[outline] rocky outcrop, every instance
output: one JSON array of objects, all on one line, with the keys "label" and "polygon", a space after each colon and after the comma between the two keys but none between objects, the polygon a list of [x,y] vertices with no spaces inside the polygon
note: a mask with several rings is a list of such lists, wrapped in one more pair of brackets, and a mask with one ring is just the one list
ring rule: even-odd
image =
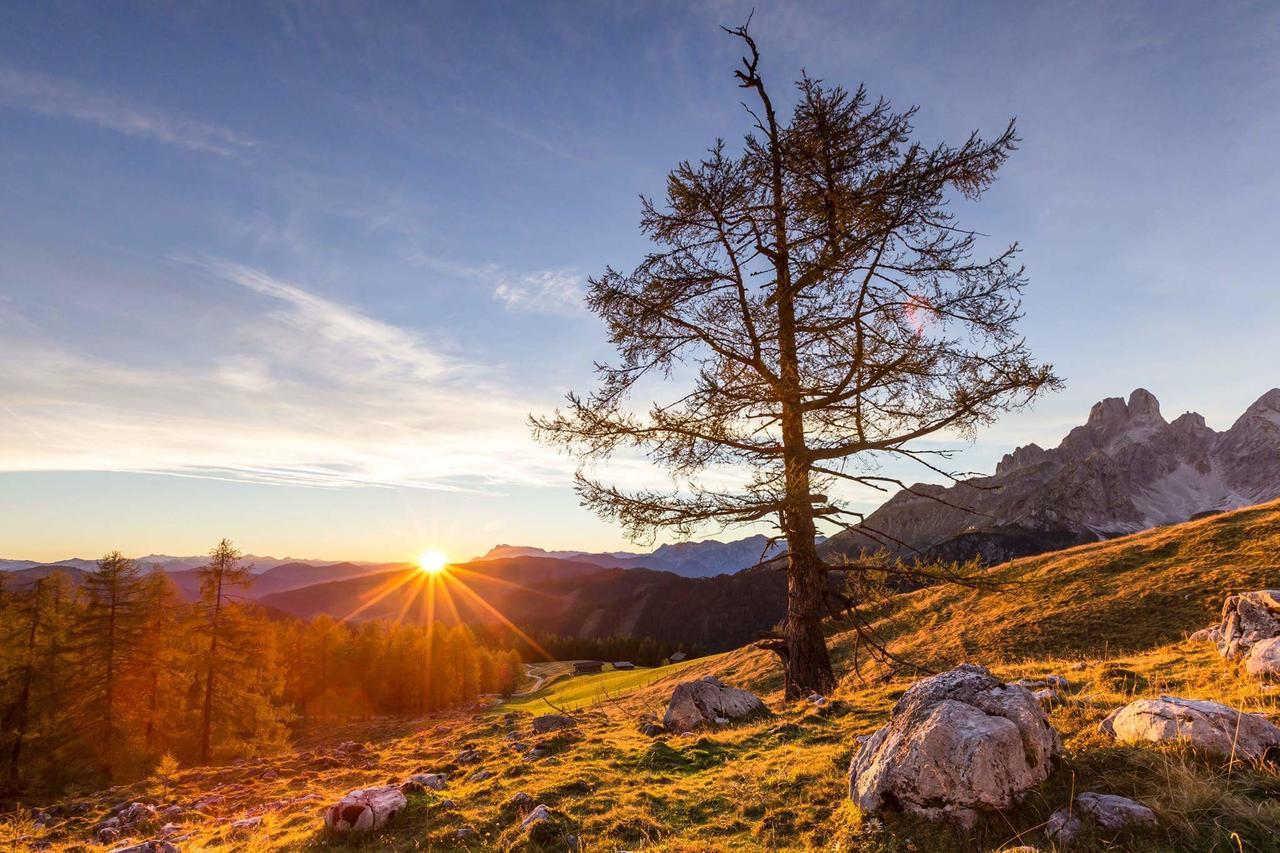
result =
[{"label": "rocky outcrop", "polygon": [[1138,700],[1114,711],[1100,724],[1100,730],[1123,742],[1184,742],[1199,750],[1212,754],[1253,761],[1275,758],[1280,750],[1280,729],[1262,715],[1241,712],[1220,703],[1166,696],[1155,699]]},{"label": "rocky outcrop", "polygon": [[1187,413],[1167,422],[1154,395],[1139,388],[1126,400],[1110,397],[1093,406],[1086,423],[1072,430],[1055,449],[1026,445],[1005,456],[992,476],[976,478],[948,487],[920,483],[898,493],[856,527],[829,540],[826,548],[839,554],[889,549],[905,557],[964,559],[977,555],[992,563],[1166,524],[1182,522],[1209,511],[1232,509],[1280,497],[1280,388],[1261,396],[1226,432],[1216,432],[1196,413]]},{"label": "rocky outcrop", "polygon": [[892,710],[888,724],[863,740],[850,765],[850,796],[862,811],[903,810],[932,819],[950,819],[964,825],[973,824],[979,810],[1006,808],[1048,777],[1053,761],[1062,751],[1061,741],[1038,702],[1026,688],[1001,682],[987,668],[965,664],[951,671],[919,681],[904,694]]},{"label": "rocky outcrop", "polygon": [[1208,628],[1203,638],[1214,643],[1223,657],[1230,659],[1245,657],[1253,646],[1260,641],[1280,636],[1280,590],[1257,590],[1229,596],[1224,601],[1220,622]]},{"label": "rocky outcrop", "polygon": [[334,832],[358,832],[376,830],[385,825],[407,806],[407,799],[397,786],[388,786],[351,791],[336,804],[327,808],[325,812],[325,826]]},{"label": "rocky outcrop", "polygon": [[1158,824],[1158,817],[1149,807],[1125,797],[1089,792],[1077,796],[1071,807],[1065,807],[1054,812],[1045,826],[1046,835],[1060,845],[1072,846],[1085,830],[1101,831],[1110,834],[1138,832],[1155,828]]},{"label": "rocky outcrop", "polygon": [[717,678],[709,676],[702,679],[684,682],[676,686],[663,718],[663,726],[667,731],[679,733],[689,732],[701,727],[720,725],[768,714],[768,709],[758,697],[748,691],[723,685]]},{"label": "rocky outcrop", "polygon": [[1280,636],[1266,639],[1256,643],[1252,646],[1245,661],[1246,670],[1251,675],[1262,680],[1271,681],[1280,681]]}]

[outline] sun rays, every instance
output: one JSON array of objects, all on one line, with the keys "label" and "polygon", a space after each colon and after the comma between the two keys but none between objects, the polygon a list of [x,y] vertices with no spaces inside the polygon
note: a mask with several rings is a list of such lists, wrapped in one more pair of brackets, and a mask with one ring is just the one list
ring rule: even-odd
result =
[{"label": "sun rays", "polygon": [[466,622],[458,606],[459,600],[483,621],[498,625],[547,658],[552,657],[538,642],[468,584],[466,578],[534,594],[533,590],[504,578],[474,572],[460,565],[450,565],[444,553],[430,548],[418,555],[412,569],[389,573],[382,582],[360,596],[361,603],[340,619],[345,622],[355,619],[396,593],[404,597],[392,623],[403,624],[417,603],[417,621],[429,628],[427,644],[431,644],[432,628],[441,617],[455,625]]}]

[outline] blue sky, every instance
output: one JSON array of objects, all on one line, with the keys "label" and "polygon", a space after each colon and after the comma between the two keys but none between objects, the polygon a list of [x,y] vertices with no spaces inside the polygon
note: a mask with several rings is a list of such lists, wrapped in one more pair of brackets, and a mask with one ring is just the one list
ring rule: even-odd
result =
[{"label": "blue sky", "polygon": [[[731,75],[738,49],[716,26],[744,21],[751,3],[113,4],[5,3],[0,21],[0,556],[39,559],[106,551],[197,553],[223,535],[260,554],[399,559],[430,544],[467,557],[499,541],[586,548],[622,548],[622,534],[575,505],[569,462],[531,443],[524,417],[589,384],[591,359],[609,356],[600,326],[578,303],[586,275],[641,257],[637,195],[661,193],[666,170],[723,137],[736,142],[747,127]],[[1024,328],[1037,355],[1056,364],[1067,389],[984,433],[962,463],[981,471],[1018,443],[1054,444],[1100,398],[1149,387],[1171,416],[1192,408],[1220,430],[1280,378],[1280,243],[1275,203],[1280,187],[1280,8],[1268,3],[755,3],[766,78],[783,100],[799,71],[920,106],[919,138],[956,141],[973,128],[995,131],[1016,115],[1023,144],[985,200],[963,216],[997,242],[1020,240],[1031,279]],[[633,462],[618,469],[624,482],[651,482],[658,475]]]}]

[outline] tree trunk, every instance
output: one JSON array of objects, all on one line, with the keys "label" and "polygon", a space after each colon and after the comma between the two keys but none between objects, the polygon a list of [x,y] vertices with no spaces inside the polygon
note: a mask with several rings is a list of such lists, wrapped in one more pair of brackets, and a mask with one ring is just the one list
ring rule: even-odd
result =
[{"label": "tree trunk", "polygon": [[778,318],[778,369],[785,476],[785,491],[782,521],[788,544],[788,600],[782,647],[773,647],[783,659],[787,699],[801,698],[814,693],[828,694],[836,684],[822,628],[826,579],[815,543],[816,532],[810,495],[810,470],[812,464],[806,442],[800,370],[796,336],[795,295],[792,288],[782,143],[774,108],[753,63],[743,84],[757,89],[765,113],[769,143],[773,246],[769,256],[776,273],[773,296]]},{"label": "tree trunk", "polygon": [[211,727],[213,704],[213,692],[215,681],[215,670],[218,648],[218,638],[222,593],[223,570],[226,566],[220,566],[215,593],[214,607],[211,622],[211,637],[201,727],[201,764],[208,764],[210,759]]},{"label": "tree trunk", "polygon": [[[817,553],[816,532],[810,495],[809,464],[801,449],[788,452],[786,463],[786,508],[783,514],[783,524],[788,544],[787,579],[787,614],[783,630],[784,647],[778,650],[783,660],[785,695],[788,699],[802,698],[814,693],[828,695],[835,686],[835,679],[822,627],[826,579],[823,562]],[[784,410],[783,426],[784,444],[794,448],[803,448],[803,423],[799,415]]]},{"label": "tree trunk", "polygon": [[23,670],[22,682],[16,713],[15,737],[10,756],[9,771],[9,783],[12,790],[17,791],[19,784],[19,770],[22,751],[28,727],[28,720],[32,679],[35,662],[35,652],[39,621],[43,584],[43,580],[37,581],[33,595],[33,604],[26,652],[27,656],[26,664]]}]

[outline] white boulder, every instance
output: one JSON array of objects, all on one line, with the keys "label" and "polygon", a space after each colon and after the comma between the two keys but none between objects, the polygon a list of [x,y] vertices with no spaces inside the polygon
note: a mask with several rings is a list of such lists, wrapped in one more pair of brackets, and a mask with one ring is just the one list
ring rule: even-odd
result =
[{"label": "white boulder", "polygon": [[382,827],[407,806],[407,799],[395,785],[351,791],[336,804],[327,808],[325,812],[325,825],[335,832],[354,832],[375,830]]},{"label": "white boulder", "polygon": [[1262,640],[1252,645],[1245,660],[1246,669],[1249,674],[1263,680],[1280,681],[1280,636]]},{"label": "white boulder", "polygon": [[1262,715],[1241,712],[1220,703],[1166,696],[1155,699],[1137,700],[1112,712],[1100,725],[1100,730],[1120,741],[1176,742],[1183,741],[1204,752],[1254,761],[1264,760],[1274,750],[1280,749],[1280,729]]},{"label": "white boulder", "polygon": [[663,725],[667,731],[681,733],[688,732],[704,726],[722,725],[768,713],[768,709],[760,699],[749,691],[725,686],[717,678],[710,677],[681,683],[674,690],[663,719]]},{"label": "white boulder", "polygon": [[865,813],[884,809],[903,810],[932,819],[947,819],[971,826],[981,809],[1004,809],[1048,777],[1053,759],[1062,752],[1061,740],[1033,695],[1025,687],[1001,682],[984,667],[965,664],[953,670],[917,682],[897,701],[887,725],[863,740],[850,765],[850,796]]},{"label": "white boulder", "polygon": [[1155,813],[1145,805],[1121,796],[1087,792],[1076,797],[1072,806],[1061,808],[1052,814],[1045,828],[1046,835],[1059,844],[1069,846],[1075,842],[1087,826],[1109,833],[1131,832],[1155,828],[1159,823]]}]

